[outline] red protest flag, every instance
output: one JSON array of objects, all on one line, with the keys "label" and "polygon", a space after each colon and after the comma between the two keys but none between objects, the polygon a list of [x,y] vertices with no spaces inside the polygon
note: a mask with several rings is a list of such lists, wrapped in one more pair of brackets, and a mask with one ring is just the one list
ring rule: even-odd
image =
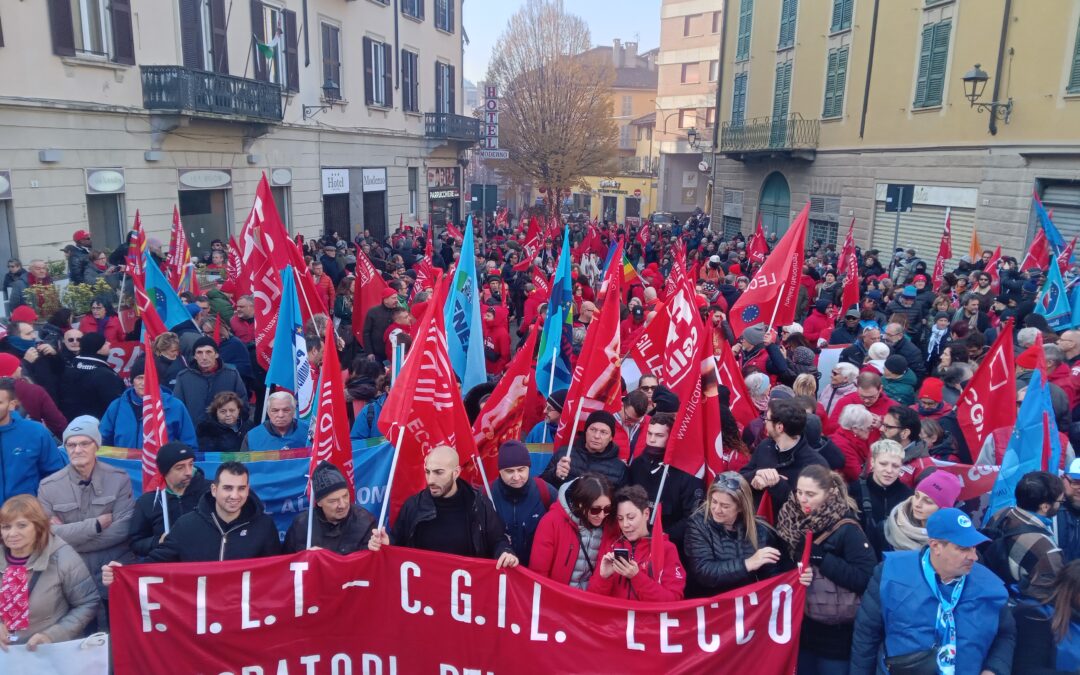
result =
[{"label": "red protest flag", "polygon": [[448,234],[460,243],[463,240],[464,236],[460,229],[454,224],[452,220],[446,220],[446,229]]},{"label": "red protest flag", "polygon": [[854,219],[853,217],[842,248],[839,260],[839,270],[844,276],[841,300],[841,310],[845,311],[859,303],[859,285],[858,266],[853,235]]},{"label": "red protest flag", "polygon": [[763,229],[762,220],[762,216],[759,210],[755,231],[750,241],[747,246],[747,259],[755,265],[759,265],[763,263],[769,254],[768,244]]},{"label": "red protest flag", "polygon": [[434,276],[433,272],[434,268],[433,257],[433,231],[429,223],[425,244],[425,249],[423,257],[415,266],[417,274],[412,288],[414,297],[418,293],[434,289]]},{"label": "red protest flag", "polygon": [[643,253],[649,241],[650,237],[650,221],[646,219],[641,226],[637,234],[637,241],[641,247]]},{"label": "red protest flag", "polygon": [[537,337],[540,332],[535,325],[530,330],[524,346],[517,352],[474,422],[472,428],[477,450],[477,456],[484,466],[484,476],[491,482],[498,474],[498,448],[506,440],[518,439],[521,435],[527,404],[536,394],[534,358]]},{"label": "red protest flag", "polygon": [[524,244],[520,262],[513,267],[513,271],[525,271],[532,265],[537,255],[543,246],[543,233],[535,216],[530,219],[528,234]]},{"label": "red protest flag", "polygon": [[742,373],[731,347],[724,341],[721,346],[716,365],[719,383],[728,389],[730,393],[729,404],[730,409],[738,424],[741,429],[760,416],[753,404]]},{"label": "red protest flag", "polygon": [[991,278],[991,290],[996,293],[1000,291],[1000,273],[998,266],[1002,257],[1000,244],[985,265],[984,270]]},{"label": "red protest flag", "polygon": [[[385,498],[390,500],[390,519],[392,523],[406,498],[425,488],[424,458],[436,446],[447,445],[456,449],[463,464],[477,454],[471,427],[463,405],[459,387],[448,355],[446,333],[442,310],[449,285],[447,277],[437,288],[435,299],[429,304],[403,366],[388,395],[378,421],[379,430],[394,444],[401,438],[401,446],[396,460],[391,493]],[[463,465],[463,477],[467,479],[467,467]]]},{"label": "red protest flag", "polygon": [[1067,246],[1063,249],[1061,254],[1058,256],[1057,261],[1059,266],[1059,270],[1064,274],[1069,265],[1078,238],[1074,236]]},{"label": "red protest flag", "polygon": [[789,324],[794,320],[800,280],[804,264],[805,237],[810,206],[808,201],[781,240],[752,278],[746,290],[733,305],[729,314],[729,323],[736,336],[740,336],[748,326],[764,322],[769,326],[781,326]]},{"label": "red protest flag", "polygon": [[986,440],[996,429],[1015,426],[1016,420],[1016,391],[1012,321],[1011,319],[1000,327],[998,336],[960,397],[956,407],[957,419],[972,456],[977,456]]},{"label": "red protest flag", "polygon": [[1031,269],[1048,269],[1049,261],[1049,247],[1044,230],[1040,226],[1037,230],[1031,246],[1027,250],[1025,256],[1021,262],[1020,269],[1021,272]]},{"label": "red protest flag", "polygon": [[174,204],[173,220],[171,229],[169,250],[166,260],[166,270],[168,279],[173,288],[179,291],[183,290],[184,281],[189,272],[188,265],[191,261],[190,249],[177,206]]},{"label": "red protest flag", "polygon": [[935,292],[939,290],[944,280],[944,269],[945,261],[952,257],[951,238],[951,209],[947,209],[946,213],[944,229],[940,243],[932,275],[932,288]]},{"label": "red protest flag", "polygon": [[647,320],[645,328],[638,333],[637,339],[626,351],[643,373],[652,372],[662,379],[660,372],[662,365],[664,348],[667,342],[669,319],[667,312],[666,305],[658,303],[652,318]]},{"label": "red protest flag", "polygon": [[[357,343],[363,346],[363,326],[368,311],[382,302],[383,294],[389,287],[361,248],[357,245],[353,300],[352,332]],[[377,339],[383,339],[379,335]],[[370,345],[366,348],[370,351]]]},{"label": "red protest flag", "polygon": [[135,215],[133,228],[135,235],[129,243],[129,249],[127,257],[128,272],[132,278],[134,292],[136,311],[142,319],[145,335],[152,340],[167,330],[146,290],[145,283],[145,261],[146,239],[138,209]]},{"label": "red protest flag", "polygon": [[666,463],[691,475],[701,475],[705,464],[707,443],[704,433],[704,398],[701,377],[704,364],[711,366],[711,340],[706,340],[706,331],[696,307],[695,289],[693,283],[677,264],[672,271],[677,290],[668,299],[666,312],[669,318],[667,339],[662,362],[661,381],[679,399],[679,407],[664,457]]},{"label": "red protest flag", "polygon": [[611,257],[607,268],[602,279],[599,294],[602,297],[606,296],[606,291],[611,284],[613,279],[617,279],[620,285],[624,278],[622,262],[623,254],[623,244],[621,240],[615,244],[616,247]]},{"label": "red protest flag", "polygon": [[245,270],[252,275],[252,294],[255,300],[255,312],[254,316],[256,351],[258,361],[262,367],[268,368],[276,327],[281,295],[280,271],[291,262],[290,252],[296,250],[286,232],[279,215],[266,176],[264,172],[257,188],[252,208],[241,232],[241,241],[245,248],[242,259]]},{"label": "red protest flag", "polygon": [[351,496],[355,496],[355,484],[351,441],[349,437],[349,426],[340,422],[347,419],[341,367],[336,347],[332,341],[326,341],[325,346],[318,392],[318,402],[312,426],[314,427],[309,475],[313,475],[316,466],[323,461],[329,462],[338,468],[347,480]]},{"label": "red protest flag", "polygon": [[575,416],[580,407],[581,415],[578,424],[595,410],[605,410],[613,413],[618,411],[621,382],[620,338],[619,311],[620,285],[617,277],[609,286],[599,311],[599,318],[595,316],[588,328],[581,352],[576,363],[555,439],[555,448],[568,445]]},{"label": "red protest flag", "polygon": [[320,314],[330,315],[331,307],[326,307],[321,295],[317,289],[316,285],[300,249],[295,246],[288,249],[290,263],[293,268],[293,273],[300,304],[302,322],[306,325],[313,315]]},{"label": "red protest flag", "polygon": [[551,292],[551,280],[538,268],[534,266],[531,275],[531,282],[538,291],[544,296],[549,297]]},{"label": "red protest flag", "polygon": [[213,332],[213,338],[214,342],[220,345],[221,341],[221,316],[218,312],[214,314],[215,320]]},{"label": "red protest flag", "polygon": [[[142,492],[165,488],[164,478],[159,472],[156,462],[157,452],[168,442],[167,429],[157,370],[155,366],[150,332],[146,331],[143,343],[144,356],[146,363],[144,375],[144,391],[142,401],[142,424],[143,440],[141,457],[142,473]],[[151,306],[148,312],[156,315],[156,310]]]}]

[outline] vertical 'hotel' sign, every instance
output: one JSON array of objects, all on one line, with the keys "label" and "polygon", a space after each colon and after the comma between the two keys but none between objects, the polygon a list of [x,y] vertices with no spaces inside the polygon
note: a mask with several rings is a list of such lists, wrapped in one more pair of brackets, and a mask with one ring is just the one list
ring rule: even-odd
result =
[{"label": "vertical 'hotel' sign", "polygon": [[496,85],[485,85],[485,92],[483,148],[493,150],[499,148],[498,133],[499,109],[497,87]]}]

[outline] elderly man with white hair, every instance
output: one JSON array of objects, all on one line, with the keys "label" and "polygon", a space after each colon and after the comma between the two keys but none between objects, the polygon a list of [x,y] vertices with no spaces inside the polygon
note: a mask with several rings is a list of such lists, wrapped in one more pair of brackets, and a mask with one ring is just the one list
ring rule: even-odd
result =
[{"label": "elderly man with white hair", "polygon": [[836,402],[845,395],[854,391],[856,387],[855,383],[859,370],[856,366],[845,362],[838,362],[832,369],[829,383],[822,388],[818,396],[818,400],[825,409],[827,414],[831,414]]},{"label": "elderly man with white hair", "polygon": [[296,400],[289,392],[279,391],[270,395],[267,401],[267,419],[261,424],[251,429],[246,436],[241,448],[242,451],[279,450],[309,447],[308,422],[296,419]]}]

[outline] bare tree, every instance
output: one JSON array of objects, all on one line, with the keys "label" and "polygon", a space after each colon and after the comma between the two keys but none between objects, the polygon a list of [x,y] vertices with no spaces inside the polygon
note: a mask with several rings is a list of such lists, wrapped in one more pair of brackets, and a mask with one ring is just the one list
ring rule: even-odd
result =
[{"label": "bare tree", "polygon": [[614,80],[614,69],[608,60],[583,54],[592,47],[590,33],[584,20],[565,11],[562,0],[529,0],[511,19],[494,47],[485,83],[498,85],[500,98],[499,137],[500,148],[509,150],[510,159],[496,162],[496,166],[515,182],[536,184],[545,189],[546,208],[550,216],[558,217],[560,196],[574,186],[580,185],[584,176],[609,174],[616,155],[618,132],[613,120],[611,87]]}]

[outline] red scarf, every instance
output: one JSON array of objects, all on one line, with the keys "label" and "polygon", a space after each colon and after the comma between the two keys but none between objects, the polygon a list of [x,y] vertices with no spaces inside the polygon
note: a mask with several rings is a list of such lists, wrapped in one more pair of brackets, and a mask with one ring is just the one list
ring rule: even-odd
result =
[{"label": "red scarf", "polygon": [[9,556],[9,566],[4,570],[0,584],[0,621],[12,632],[29,628],[29,573],[25,565],[13,565]]}]

